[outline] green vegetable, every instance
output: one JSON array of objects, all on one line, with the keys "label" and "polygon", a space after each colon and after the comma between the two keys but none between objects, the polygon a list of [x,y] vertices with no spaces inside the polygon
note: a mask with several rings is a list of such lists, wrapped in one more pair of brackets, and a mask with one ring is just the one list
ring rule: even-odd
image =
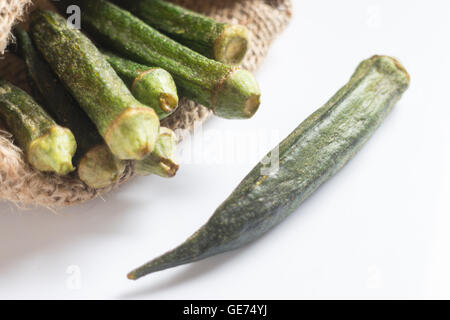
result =
[{"label": "green vegetable", "polygon": [[119,159],[113,155],[107,145],[103,143],[94,146],[87,150],[87,151],[79,161],[78,168],[78,176],[84,183],[92,188],[97,189],[105,188],[110,186],[117,182],[125,170],[126,166],[125,162]]},{"label": "green vegetable", "polygon": [[56,124],[52,118],[25,92],[4,80],[0,80],[0,116],[14,137],[17,144],[21,147],[25,154],[27,160],[31,166],[40,171],[47,172],[54,172],[61,175],[65,175],[73,171],[72,158],[75,154],[77,145],[74,137],[71,131]]},{"label": "green vegetable", "polygon": [[50,11],[36,10],[31,17],[31,33],[37,47],[49,64],[96,126],[99,132],[114,155],[121,159],[142,159],[153,151],[159,131],[159,120],[155,112],[150,108],[137,101],[103,56],[89,39],[76,29],[69,27],[65,19]]},{"label": "green vegetable", "polygon": [[115,5],[103,0],[72,0],[68,2],[79,5],[83,14],[83,25],[104,44],[108,45],[129,58],[142,64],[160,67],[168,71],[174,78],[178,87],[184,95],[212,109],[219,116],[226,118],[251,118],[260,106],[260,91],[256,80],[252,74],[244,70],[226,65],[207,58],[163,35],[126,11],[121,9]]},{"label": "green vegetable", "polygon": [[201,53],[206,56],[227,64],[240,64],[248,51],[249,45],[249,32],[244,26],[221,23],[213,19],[186,9],[163,0],[116,0],[116,2],[139,17],[145,22],[194,50]]},{"label": "green vegetable", "polygon": [[179,168],[179,164],[177,162],[175,152],[176,154],[177,139],[176,134],[171,130],[161,126],[159,137],[154,151],[145,159],[140,161],[136,161],[135,166],[135,171],[138,175],[142,175],[144,176],[152,174],[167,178],[174,177]]},{"label": "green vegetable", "polygon": [[184,243],[175,249],[133,271],[128,275],[130,279],[136,279],[150,273],[203,259],[241,246],[256,239],[279,223],[290,214],[323,183],[347,163],[371,136],[409,85],[409,77],[405,70],[395,59],[384,56],[375,56],[362,62],[348,83],[330,100],[308,118],[275,149],[268,157],[274,154],[279,154],[278,171],[273,164],[271,171],[261,163],[256,166],[229,197],[219,207],[207,223]]},{"label": "green vegetable", "polygon": [[26,63],[30,80],[30,84],[34,89],[35,94],[42,100],[42,104],[53,117],[62,125],[70,129],[73,133],[76,139],[78,147],[74,159],[74,163],[77,167],[77,171],[79,178],[89,186],[93,188],[104,188],[116,182],[125,170],[125,163],[112,155],[102,138],[94,125],[76,102],[70,95],[33,45],[28,33],[24,30],[20,28],[15,28],[14,33],[17,39],[17,48]]},{"label": "green vegetable", "polygon": [[118,74],[127,85],[138,101],[154,109],[161,120],[170,115],[178,107],[178,98],[176,85],[171,75],[165,69],[148,67],[120,57],[111,53],[105,53],[105,57]]}]

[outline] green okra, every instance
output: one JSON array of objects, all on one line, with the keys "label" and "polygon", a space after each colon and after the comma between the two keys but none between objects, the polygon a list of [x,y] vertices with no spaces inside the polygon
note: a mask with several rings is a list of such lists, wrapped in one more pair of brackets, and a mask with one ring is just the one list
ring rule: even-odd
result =
[{"label": "green okra", "polygon": [[159,131],[159,119],[154,110],[137,101],[132,95],[126,86],[96,47],[88,38],[79,31],[69,26],[64,18],[53,12],[38,9],[31,14],[31,34],[38,49],[50,65],[54,71],[96,126],[99,132],[114,155],[123,160],[143,159],[147,155],[153,151]]},{"label": "green okra", "polygon": [[98,189],[108,187],[117,181],[123,173],[125,169],[125,162],[113,156],[94,125],[62,84],[43,58],[35,48],[27,32],[22,29],[17,27],[14,31],[17,41],[17,50],[20,55],[26,62],[30,84],[34,89],[35,94],[39,97],[47,111],[56,119],[59,124],[70,129],[73,133],[77,142],[78,147],[74,159],[74,163],[77,168],[77,172],[80,179],[90,187]]},{"label": "green okra", "polygon": [[278,224],[299,207],[301,203],[348,162],[370,137],[388,114],[409,84],[409,75],[396,59],[385,56],[375,56],[362,62],[347,84],[340,90],[321,108],[315,112],[303,122],[273,151],[266,157],[271,159],[273,154],[279,154],[278,166],[272,166],[273,171],[261,162],[254,168],[234,191],[218,208],[207,223],[180,246],[133,271],[127,276],[131,279],[136,279],[150,273],[192,262],[235,249],[256,239]]},{"label": "green okra", "polygon": [[71,0],[60,3],[74,3],[81,7],[83,21],[82,25],[96,37],[102,44],[110,47],[128,58],[143,64],[163,68],[173,76],[178,87],[185,96],[213,110],[217,116],[227,118],[249,118],[254,115],[260,104],[260,91],[257,81],[250,72],[236,67],[232,67],[207,58],[169,38],[159,32],[128,12],[107,1],[101,0]]},{"label": "green okra", "polygon": [[127,85],[132,93],[138,101],[154,109],[160,119],[164,119],[175,111],[178,105],[178,98],[176,85],[171,75],[163,69],[159,68],[145,66],[123,58],[108,52],[105,57],[118,74]]},{"label": "green okra", "polygon": [[9,130],[13,135],[16,142],[22,149],[29,164],[37,170],[45,172],[53,172],[61,175],[65,175],[73,171],[72,157],[74,156],[77,147],[75,139],[72,133],[69,129],[59,126],[55,122],[32,97],[22,90],[6,81],[0,79],[0,116]]},{"label": "green okra", "polygon": [[126,168],[126,163],[114,156],[106,144],[102,143],[93,146],[86,151],[80,159],[78,163],[78,171],[77,169],[78,176],[85,184],[94,189],[100,189],[112,186],[115,183],[117,183],[124,172]]},{"label": "green okra", "polygon": [[176,159],[176,154],[177,138],[175,133],[171,130],[161,126],[159,137],[154,151],[143,160],[135,162],[135,172],[139,175],[144,176],[154,174],[166,178],[170,178],[175,176],[179,168],[178,162]]},{"label": "green okra", "polygon": [[226,23],[222,23],[208,17],[163,0],[116,0],[117,3],[139,17],[145,22],[194,50],[208,57],[226,64],[236,65],[241,63],[247,52],[250,44],[248,29],[241,25],[234,25]]}]

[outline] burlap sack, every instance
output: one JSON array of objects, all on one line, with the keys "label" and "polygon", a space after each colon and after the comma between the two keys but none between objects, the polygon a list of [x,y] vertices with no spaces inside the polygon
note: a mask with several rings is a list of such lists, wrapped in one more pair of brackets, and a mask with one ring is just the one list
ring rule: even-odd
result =
[{"label": "burlap sack", "polygon": [[[74,177],[61,177],[56,175],[39,173],[31,168],[24,162],[22,152],[13,144],[11,135],[0,127],[0,199],[11,201],[22,206],[32,205],[55,208],[72,205],[86,201],[111,190],[126,181],[133,176],[132,165],[129,165],[125,173],[117,185],[107,189],[99,190],[93,190]],[[249,70],[254,71],[260,64],[266,55],[270,45],[275,38],[286,26],[291,16],[291,0],[175,0],[175,2],[190,9],[204,13],[219,20],[247,25],[252,34],[252,48],[242,65]],[[2,55],[8,41],[13,41],[9,32],[13,24],[22,21],[26,24],[27,14],[36,7],[52,8],[51,1],[45,0],[0,0],[0,51]],[[176,113],[161,124],[174,129],[191,129],[194,124],[203,121],[211,114],[207,109],[191,101],[182,98],[181,105]],[[11,54],[6,53],[0,59],[0,76],[27,90],[25,67],[19,59]]]}]

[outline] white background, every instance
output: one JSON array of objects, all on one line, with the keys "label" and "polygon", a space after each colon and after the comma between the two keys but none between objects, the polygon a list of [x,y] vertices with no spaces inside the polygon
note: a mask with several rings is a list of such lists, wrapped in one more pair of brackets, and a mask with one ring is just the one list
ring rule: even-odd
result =
[{"label": "white background", "polygon": [[[450,79],[450,3],[446,1],[360,1],[294,1],[294,18],[286,32],[275,42],[263,67],[257,74],[263,94],[263,104],[255,117],[248,121],[210,120],[191,142],[182,144],[183,164],[178,176],[172,180],[150,177],[134,180],[116,192],[83,205],[54,213],[44,209],[21,210],[8,203],[0,203],[0,298],[75,298],[175,299],[252,298],[259,299],[342,298],[450,298]],[[395,109],[368,143],[344,169],[323,186],[283,223],[256,242],[240,250],[186,266],[151,275],[136,282],[126,280],[126,273],[135,267],[179,244],[201,226],[262,156],[287,135],[307,116],[327,101],[349,78],[359,62],[374,54],[386,54],[398,57],[412,76],[411,86]]]}]

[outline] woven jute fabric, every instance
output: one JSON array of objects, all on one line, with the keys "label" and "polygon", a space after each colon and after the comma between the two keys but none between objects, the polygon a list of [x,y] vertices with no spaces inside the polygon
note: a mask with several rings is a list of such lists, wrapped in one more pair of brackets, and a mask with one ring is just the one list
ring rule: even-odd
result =
[{"label": "woven jute fabric", "polygon": [[[0,124],[0,199],[13,202],[21,206],[43,206],[51,208],[57,208],[81,203],[100,195],[108,192],[130,179],[134,175],[131,163],[118,183],[106,189],[96,190],[89,188],[74,176],[61,177],[53,174],[40,173],[25,163],[22,151],[14,145],[12,136]],[[239,23],[247,26],[252,36],[252,46],[242,66],[251,71],[256,70],[267,54],[270,44],[289,22],[291,14],[291,0],[174,0],[173,2],[195,11],[203,13],[223,22]],[[0,76],[27,90],[26,75],[25,67],[22,61],[8,52],[4,53],[7,43],[14,41],[10,33],[11,27],[16,23],[22,23],[26,26],[29,12],[38,7],[52,9],[51,1],[45,0],[0,0],[0,67]],[[162,122],[162,125],[178,131],[189,130],[196,124],[205,120],[211,114],[207,109],[193,102],[183,98],[177,111],[170,117]]]}]

